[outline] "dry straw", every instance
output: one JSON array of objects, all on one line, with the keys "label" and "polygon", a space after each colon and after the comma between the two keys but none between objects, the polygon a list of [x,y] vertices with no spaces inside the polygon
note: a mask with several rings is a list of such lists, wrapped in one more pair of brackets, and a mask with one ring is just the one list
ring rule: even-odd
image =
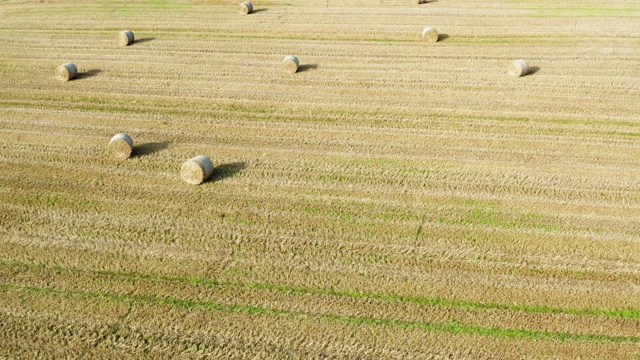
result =
[{"label": "dry straw", "polygon": [[438,33],[434,27],[425,27],[422,32],[423,39],[427,41],[427,42],[431,42],[433,43],[438,41]]},{"label": "dry straw", "polygon": [[240,11],[245,14],[251,14],[253,11],[253,7],[252,3],[247,1],[248,2],[243,2],[239,4]]},{"label": "dry straw", "polygon": [[130,157],[133,149],[133,140],[128,134],[120,133],[113,136],[110,141],[108,145],[108,151],[111,157],[120,160],[126,159]]},{"label": "dry straw", "polygon": [[513,62],[509,70],[509,74],[514,77],[521,77],[527,75],[529,71],[529,66],[528,64],[525,60],[519,59]]},{"label": "dry straw", "polygon": [[134,42],[134,35],[131,30],[126,30],[119,33],[117,39],[117,44],[122,47],[128,46]]},{"label": "dry straw", "polygon": [[197,185],[202,183],[212,175],[214,168],[213,164],[209,158],[203,155],[199,155],[187,161],[181,166],[180,175],[181,179],[186,182],[190,184]]},{"label": "dry straw", "polygon": [[76,65],[70,62],[61,65],[56,68],[56,74],[57,78],[63,81],[68,81],[74,78],[77,74],[78,73]]},{"label": "dry straw", "polygon": [[292,74],[297,72],[299,65],[299,61],[297,57],[293,56],[286,56],[282,62],[282,67],[285,72],[292,73]]}]

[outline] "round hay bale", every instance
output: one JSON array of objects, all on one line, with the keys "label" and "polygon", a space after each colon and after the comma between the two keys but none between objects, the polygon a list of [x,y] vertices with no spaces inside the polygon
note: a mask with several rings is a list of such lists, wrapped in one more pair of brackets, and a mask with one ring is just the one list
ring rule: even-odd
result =
[{"label": "round hay bale", "polygon": [[125,47],[133,43],[134,41],[134,35],[131,30],[127,30],[120,32],[117,37],[117,42],[118,46]]},{"label": "round hay bale", "polygon": [[57,78],[63,81],[68,81],[74,78],[78,73],[78,71],[76,65],[70,62],[68,62],[61,65],[56,68],[56,74]]},{"label": "round hay bale", "polygon": [[180,175],[181,179],[186,182],[190,184],[197,185],[202,183],[212,175],[214,168],[213,164],[209,158],[203,155],[199,155],[187,161],[181,166]]},{"label": "round hay bale", "polygon": [[241,13],[247,14],[251,14],[253,11],[253,6],[251,2],[247,1],[239,4],[239,6]]},{"label": "round hay bale", "polygon": [[286,56],[282,62],[282,67],[285,72],[292,73],[292,74],[297,72],[299,65],[299,61],[297,57],[295,56]]},{"label": "round hay bale", "polygon": [[120,133],[113,136],[110,141],[108,145],[108,152],[112,158],[120,160],[124,160],[130,157],[133,149],[133,140],[128,134]]},{"label": "round hay bale", "polygon": [[425,27],[422,32],[423,39],[427,41],[427,42],[431,42],[434,43],[438,41],[438,37],[439,37],[438,33],[434,27]]},{"label": "round hay bale", "polygon": [[428,2],[430,0],[415,0],[415,3],[418,4],[423,4]]},{"label": "round hay bale", "polygon": [[509,70],[509,74],[514,77],[521,77],[527,75],[529,71],[529,67],[528,63],[524,60],[520,59],[513,61]]}]

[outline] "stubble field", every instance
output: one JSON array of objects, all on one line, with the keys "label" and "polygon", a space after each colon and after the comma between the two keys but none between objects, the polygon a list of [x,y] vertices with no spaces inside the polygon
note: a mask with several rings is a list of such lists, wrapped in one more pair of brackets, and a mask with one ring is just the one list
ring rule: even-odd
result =
[{"label": "stubble field", "polygon": [[[32,1],[0,0],[0,357],[59,357],[368,358],[636,358],[640,357],[640,6],[637,1],[479,1],[441,0],[417,6],[410,0],[360,0],[254,1],[255,14],[240,15],[235,1]],[[208,155],[217,167],[211,180],[199,186],[186,185],[178,176],[181,163],[198,154]],[[118,162],[105,155],[109,138],[120,131],[130,134],[136,143],[133,158]],[[81,74],[70,83],[55,80],[54,67],[72,60]],[[534,73],[518,79],[507,76],[507,66],[517,58],[528,59]],[[294,76],[281,72],[278,63],[288,54],[299,56],[302,67]],[[126,48],[116,46],[116,35],[127,28],[135,33],[137,42]],[[425,26],[434,26],[442,36],[437,44],[422,43],[420,33]]]}]

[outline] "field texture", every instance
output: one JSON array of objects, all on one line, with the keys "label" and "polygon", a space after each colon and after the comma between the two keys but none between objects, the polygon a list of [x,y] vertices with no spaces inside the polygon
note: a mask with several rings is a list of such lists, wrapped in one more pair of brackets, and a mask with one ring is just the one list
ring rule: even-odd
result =
[{"label": "field texture", "polygon": [[[591,1],[440,0],[417,6],[412,0],[255,0],[253,15],[239,14],[236,1],[52,1],[0,0],[0,358],[68,357],[103,358],[143,357],[226,358],[640,358],[640,2],[633,0]],[[201,186],[186,185],[177,175],[183,162],[199,154],[209,156],[216,167],[213,177]],[[109,138],[124,131],[135,141],[134,157],[120,162],[105,155]],[[55,67],[69,60],[78,65],[79,77],[66,83],[55,79]],[[506,75],[509,64],[519,57],[528,60],[534,74],[517,79]],[[285,55],[297,55],[302,65],[298,74],[283,73],[278,65]],[[118,32],[132,29],[137,41],[127,48],[115,45]],[[421,41],[423,27],[434,26],[442,36],[435,45]]]}]

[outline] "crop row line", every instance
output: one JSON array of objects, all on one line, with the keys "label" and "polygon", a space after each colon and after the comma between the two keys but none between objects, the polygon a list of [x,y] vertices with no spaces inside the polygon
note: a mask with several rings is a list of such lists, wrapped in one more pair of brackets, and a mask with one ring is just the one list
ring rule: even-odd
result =
[{"label": "crop row line", "polygon": [[[347,297],[355,299],[367,299],[415,304],[429,306],[489,310],[516,311],[531,313],[562,314],[582,316],[589,316],[610,317],[632,319],[640,319],[640,308],[614,309],[566,308],[551,306],[541,306],[521,304],[504,304],[489,302],[475,302],[455,299],[431,298],[393,294],[385,294],[369,292],[351,291],[341,291],[312,287],[305,287],[264,283],[247,283],[232,281],[220,281],[213,279],[205,279],[198,277],[175,277],[129,272],[120,272],[105,270],[90,270],[91,273],[131,279],[139,279],[163,282],[188,283],[202,285],[210,287],[233,287],[273,291],[303,295],[323,295],[341,297]],[[88,271],[60,266],[48,266],[7,259],[0,259],[0,263],[7,265],[16,265],[35,268],[42,268],[57,271],[67,271],[73,273],[84,273]],[[15,285],[4,284],[11,287]]]},{"label": "crop row line", "polygon": [[359,325],[366,325],[396,327],[407,329],[418,329],[428,331],[438,331],[456,334],[474,334],[493,337],[502,337],[518,339],[574,341],[602,341],[618,343],[628,342],[633,343],[640,343],[640,337],[632,336],[614,336],[594,334],[575,334],[564,332],[557,332],[533,330],[488,327],[451,321],[445,324],[439,324],[427,322],[417,322],[376,318],[372,317],[350,316],[321,313],[306,313],[255,306],[248,306],[235,304],[224,305],[209,301],[197,300],[188,300],[176,298],[147,296],[110,294],[108,293],[58,290],[47,288],[19,286],[4,284],[0,286],[0,291],[22,291],[32,293],[44,293],[62,296],[105,299],[116,301],[129,301],[135,303],[144,303],[231,313],[251,314],[275,317],[290,317],[302,319],[312,318],[332,322],[338,322]]}]

